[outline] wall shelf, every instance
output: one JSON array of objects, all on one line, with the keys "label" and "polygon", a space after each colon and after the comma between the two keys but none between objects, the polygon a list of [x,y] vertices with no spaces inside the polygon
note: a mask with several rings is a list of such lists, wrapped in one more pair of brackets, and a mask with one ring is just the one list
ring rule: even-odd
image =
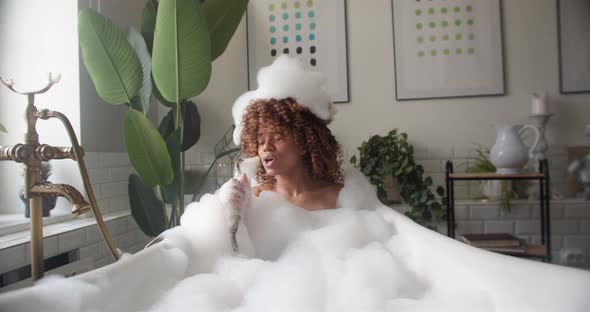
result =
[{"label": "wall shelf", "polygon": [[455,238],[455,213],[454,208],[455,204],[454,195],[454,185],[455,181],[492,180],[530,180],[539,181],[540,194],[539,199],[541,238],[541,244],[536,245],[532,244],[527,245],[526,251],[522,254],[510,254],[514,256],[540,258],[546,262],[551,262],[551,246],[550,223],[550,180],[547,160],[541,160],[539,164],[539,172],[512,174],[482,173],[453,173],[453,161],[447,161],[446,165],[445,180],[447,195],[447,235],[452,238]]}]

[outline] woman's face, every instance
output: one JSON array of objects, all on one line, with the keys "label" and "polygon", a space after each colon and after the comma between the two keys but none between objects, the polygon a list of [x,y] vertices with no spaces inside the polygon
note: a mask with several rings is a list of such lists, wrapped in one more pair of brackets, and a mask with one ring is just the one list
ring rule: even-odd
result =
[{"label": "woman's face", "polygon": [[291,131],[285,128],[279,128],[261,127],[258,132],[258,154],[268,175],[274,176],[284,174],[300,169],[299,166],[303,166],[303,161],[302,156],[304,153],[300,147],[295,142]]}]

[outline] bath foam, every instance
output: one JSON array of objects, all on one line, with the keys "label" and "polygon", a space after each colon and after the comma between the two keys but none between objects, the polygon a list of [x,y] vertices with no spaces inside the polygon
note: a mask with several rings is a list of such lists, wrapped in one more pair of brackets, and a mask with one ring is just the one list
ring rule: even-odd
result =
[{"label": "bath foam", "polygon": [[[8,311],[174,311],[339,311],[587,311],[590,306],[587,290],[590,285],[590,272],[506,256],[471,247],[419,226],[404,216],[378,203],[373,187],[356,170],[346,170],[345,186],[339,195],[339,209],[315,211],[306,211],[286,201],[273,192],[262,192],[259,198],[251,198],[238,233],[241,255],[233,256],[227,230],[226,213],[214,194],[204,196],[200,202],[189,205],[179,227],[166,231],[163,242],[106,267],[69,279],[45,280],[32,287],[0,296],[0,310],[9,307]],[[57,289],[64,289],[69,295],[57,296]]]}]

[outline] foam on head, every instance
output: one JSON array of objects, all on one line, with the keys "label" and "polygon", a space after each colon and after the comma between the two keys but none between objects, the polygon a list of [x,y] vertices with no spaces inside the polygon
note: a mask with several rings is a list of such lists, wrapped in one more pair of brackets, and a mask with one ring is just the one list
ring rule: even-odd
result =
[{"label": "foam on head", "polygon": [[305,69],[303,63],[297,59],[286,55],[281,55],[270,65],[262,68],[258,71],[257,78],[258,88],[243,94],[237,99],[232,108],[232,115],[236,128],[233,135],[234,142],[239,146],[240,142],[242,117],[245,110],[252,101],[260,99],[268,99],[273,98],[279,100],[290,97],[295,99],[301,105],[310,109],[310,111],[322,119],[327,121],[331,121],[335,113],[330,97],[324,89],[325,79],[321,73]]}]

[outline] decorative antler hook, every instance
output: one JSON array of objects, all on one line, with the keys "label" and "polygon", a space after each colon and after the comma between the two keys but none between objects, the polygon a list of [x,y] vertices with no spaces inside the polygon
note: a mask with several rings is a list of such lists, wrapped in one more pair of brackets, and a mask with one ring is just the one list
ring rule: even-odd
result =
[{"label": "decorative antler hook", "polygon": [[22,92],[18,91],[13,88],[14,83],[12,79],[6,79],[6,80],[1,77],[0,76],[0,81],[3,84],[12,91],[19,94],[24,95],[40,94],[44,93],[50,89],[53,85],[59,82],[61,78],[61,74],[58,74],[57,77],[53,77],[52,73],[50,71],[48,79],[49,83],[43,88],[37,91],[29,92]]}]

